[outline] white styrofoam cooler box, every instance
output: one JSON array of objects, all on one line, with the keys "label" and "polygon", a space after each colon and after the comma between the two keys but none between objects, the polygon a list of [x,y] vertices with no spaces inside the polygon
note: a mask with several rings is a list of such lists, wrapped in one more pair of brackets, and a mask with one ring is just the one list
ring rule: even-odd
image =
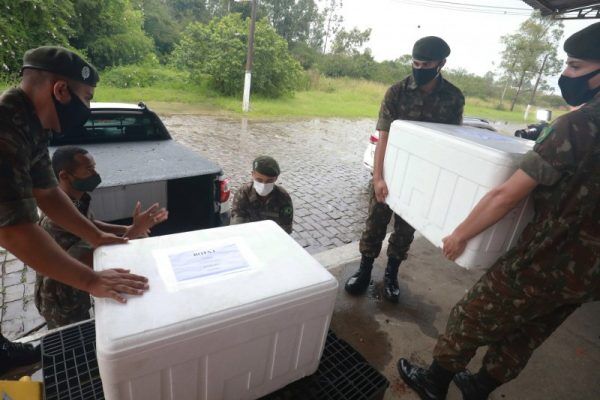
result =
[{"label": "white styrofoam cooler box", "polygon": [[[391,125],[384,163],[384,178],[388,186],[389,194],[386,201],[393,210],[436,246],[442,247],[442,239],[453,231],[467,216],[481,198],[492,188],[504,182],[518,169],[519,163],[525,153],[532,149],[534,142],[524,139],[506,136],[487,130],[471,127],[398,120]],[[524,228],[534,215],[532,201],[528,198],[497,223],[469,241],[465,251],[455,262],[461,266],[468,268],[487,268],[501,255],[513,246]]]},{"label": "white styrofoam cooler box", "polygon": [[[336,279],[274,222],[260,222],[130,241],[130,244],[101,247],[94,252],[95,269],[100,270],[115,267],[124,267],[149,278],[150,290],[141,297],[130,297],[126,306],[104,298],[96,300],[97,355],[106,400],[181,400],[256,399],[316,371],[323,349],[334,305],[338,285]],[[225,258],[213,265],[205,263],[203,268],[190,267],[189,260],[199,256],[210,262],[215,251]]]}]

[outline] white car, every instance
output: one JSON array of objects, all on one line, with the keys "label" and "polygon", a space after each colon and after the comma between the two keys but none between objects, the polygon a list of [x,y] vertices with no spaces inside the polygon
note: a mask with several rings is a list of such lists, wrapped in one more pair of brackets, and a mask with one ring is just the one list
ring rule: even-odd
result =
[{"label": "white car", "polygon": [[[372,174],[374,165],[374,157],[376,145],[379,139],[379,131],[374,131],[370,136],[368,145],[364,153],[363,160],[363,164]],[[479,118],[473,117],[463,117],[463,125],[485,129],[492,131],[497,132],[497,131],[487,120]]]}]

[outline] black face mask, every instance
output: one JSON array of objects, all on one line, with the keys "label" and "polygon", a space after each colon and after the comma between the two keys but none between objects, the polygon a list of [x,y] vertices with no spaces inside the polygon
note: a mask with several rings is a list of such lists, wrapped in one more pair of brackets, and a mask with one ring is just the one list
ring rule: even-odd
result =
[{"label": "black face mask", "polygon": [[82,127],[89,118],[91,113],[91,111],[69,87],[68,89],[71,96],[71,101],[66,105],[59,102],[54,95],[52,95],[55,107],[59,120],[61,128],[61,132],[63,134],[71,129]]},{"label": "black face mask", "polygon": [[600,73],[600,69],[582,76],[573,78],[562,75],[559,79],[558,83],[561,90],[562,96],[569,105],[574,106],[578,106],[591,100],[594,96],[600,92],[600,87],[591,90],[588,86],[589,80]]},{"label": "black face mask", "polygon": [[412,73],[417,86],[421,86],[425,85],[430,82],[438,75],[439,71],[439,66],[433,68],[423,69],[424,68],[419,69],[412,67]]},{"label": "black face mask", "polygon": [[75,178],[71,183],[72,187],[76,190],[82,192],[92,192],[101,182],[101,177],[97,173],[86,178],[81,179]]}]

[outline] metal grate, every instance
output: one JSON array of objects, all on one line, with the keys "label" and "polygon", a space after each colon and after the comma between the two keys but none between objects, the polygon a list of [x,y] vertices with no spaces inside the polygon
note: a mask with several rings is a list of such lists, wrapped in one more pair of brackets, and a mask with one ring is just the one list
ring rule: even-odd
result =
[{"label": "metal grate", "polygon": [[45,400],[103,400],[104,396],[96,356],[96,346],[94,321],[90,321],[48,335],[42,339],[41,347]]},{"label": "metal grate", "polygon": [[327,337],[326,343],[317,373],[293,383],[282,389],[263,398],[263,400],[373,400],[382,399],[389,384],[386,378],[370,365],[366,361],[357,351],[330,331]]}]

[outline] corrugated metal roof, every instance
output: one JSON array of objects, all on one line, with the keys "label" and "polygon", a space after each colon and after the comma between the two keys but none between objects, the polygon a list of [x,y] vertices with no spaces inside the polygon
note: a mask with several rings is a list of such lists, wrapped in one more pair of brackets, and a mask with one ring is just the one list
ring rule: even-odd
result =
[{"label": "corrugated metal roof", "polygon": [[596,0],[522,0],[526,3],[532,7],[539,10],[544,14],[555,13],[562,13],[578,9],[585,7],[596,6],[600,5],[600,1]]}]

